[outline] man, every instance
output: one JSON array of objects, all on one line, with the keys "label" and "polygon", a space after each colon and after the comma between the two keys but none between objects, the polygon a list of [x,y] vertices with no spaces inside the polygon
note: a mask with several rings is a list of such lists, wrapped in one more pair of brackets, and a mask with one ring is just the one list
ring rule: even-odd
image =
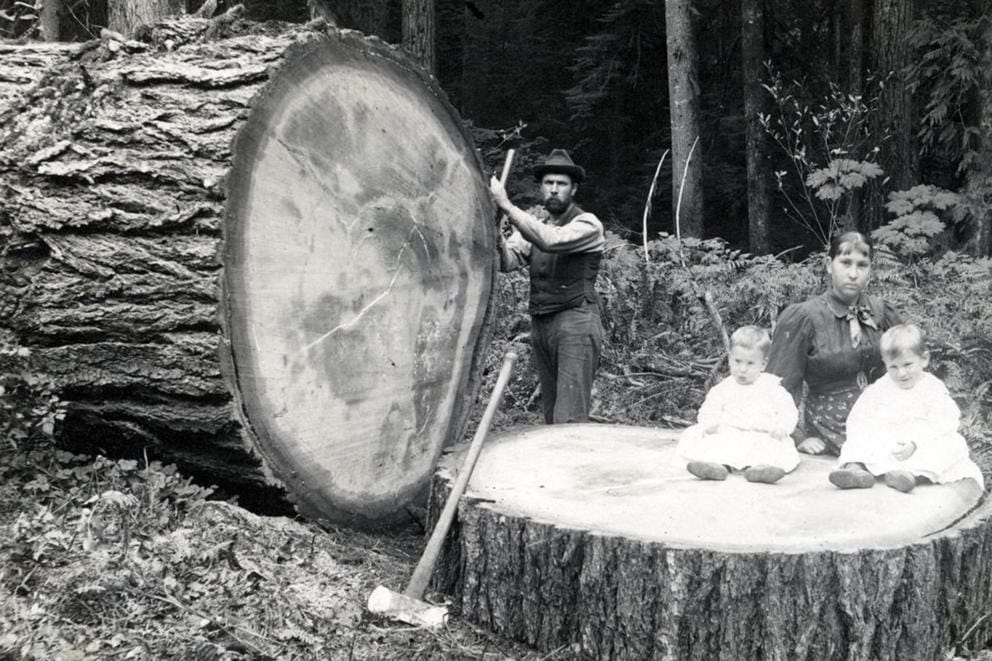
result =
[{"label": "man", "polygon": [[539,182],[544,207],[550,214],[544,223],[511,203],[499,179],[492,177],[490,190],[497,205],[504,211],[515,230],[505,242],[500,236],[500,269],[510,271],[529,263],[532,362],[539,376],[546,424],[588,421],[593,378],[599,363],[602,333],[595,283],[605,242],[603,226],[593,214],[582,211],[572,199],[585,174],[584,169],[574,164],[565,150],[554,149],[543,163],[533,168],[534,179]]}]

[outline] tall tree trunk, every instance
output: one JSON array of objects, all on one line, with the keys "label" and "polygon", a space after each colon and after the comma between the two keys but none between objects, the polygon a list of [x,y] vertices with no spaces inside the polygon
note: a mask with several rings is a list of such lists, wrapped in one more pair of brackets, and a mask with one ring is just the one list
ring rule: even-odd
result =
[{"label": "tall tree trunk", "polygon": [[41,39],[45,41],[58,41],[60,34],[60,13],[62,4],[61,0],[43,0],[41,6],[39,20],[39,26]]},{"label": "tall tree trunk", "polygon": [[185,9],[185,0],[108,0],[108,28],[127,36],[132,35],[136,29],[142,25],[150,25],[170,16],[183,13]]},{"label": "tall tree trunk", "polygon": [[[855,96],[861,96],[864,91],[864,45],[865,25],[864,0],[846,0],[842,9],[844,30],[842,38],[845,45],[846,60],[841,60],[840,78],[845,86],[846,93]],[[862,207],[865,196],[865,188],[851,190],[851,198],[845,210],[841,224],[845,231],[849,229],[861,229],[863,216]]]},{"label": "tall tree trunk", "polygon": [[680,226],[682,235],[703,237],[702,149],[697,143],[699,139],[698,54],[692,27],[690,0],[666,0],[666,26],[673,168],[673,203],[678,211],[679,192],[681,187],[681,208],[675,220]]},{"label": "tall tree trunk", "polygon": [[[890,76],[881,91],[878,111],[875,116],[873,131],[875,142],[880,147],[879,161],[888,179],[887,190],[898,190],[911,187],[919,180],[919,155],[914,139],[916,133],[913,99],[905,77],[905,70],[912,54],[906,37],[912,25],[915,13],[915,0],[875,0],[872,17],[872,53],[875,73],[882,76]],[[871,198],[868,205],[865,229],[870,230],[884,222],[882,205],[885,193],[880,184],[872,186]],[[890,135],[887,140],[881,141],[886,131]]]},{"label": "tall tree trunk", "polygon": [[462,87],[466,30],[466,8],[462,0],[439,0],[436,7],[437,15],[436,46],[437,76],[442,86],[449,95],[449,99],[456,108],[460,108],[464,94]]},{"label": "tall tree trunk", "polygon": [[848,0],[847,9],[849,43],[848,50],[847,74],[848,92],[856,96],[861,94],[863,90],[864,42],[864,0]]},{"label": "tall tree trunk", "polygon": [[436,76],[435,37],[435,0],[403,0],[402,33],[402,47],[429,73]]},{"label": "tall tree trunk", "polygon": [[766,254],[771,252],[769,219],[771,206],[771,189],[768,178],[767,153],[765,146],[765,133],[758,116],[764,105],[764,90],[762,86],[764,51],[764,20],[762,0],[741,0],[742,28],[742,47],[746,143],[749,245],[752,254]]},{"label": "tall tree trunk", "polygon": [[836,7],[831,5],[830,10],[831,67],[830,67],[832,79],[839,82],[843,76],[845,67],[844,56],[844,6]]}]

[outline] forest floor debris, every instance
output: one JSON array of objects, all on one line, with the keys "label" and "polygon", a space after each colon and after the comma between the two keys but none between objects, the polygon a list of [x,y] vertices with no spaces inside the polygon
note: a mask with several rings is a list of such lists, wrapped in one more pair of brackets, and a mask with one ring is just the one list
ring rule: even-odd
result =
[{"label": "forest floor debris", "polygon": [[411,528],[384,536],[342,529],[330,530],[284,517],[260,517],[230,502],[211,500],[210,490],[194,485],[170,466],[71,454],[52,448],[0,453],[0,659],[72,661],[78,659],[384,659],[565,659],[568,654],[541,654],[506,641],[455,617],[443,630],[432,632],[402,625],[367,614],[363,603],[376,584],[404,586],[422,546],[422,531]]}]

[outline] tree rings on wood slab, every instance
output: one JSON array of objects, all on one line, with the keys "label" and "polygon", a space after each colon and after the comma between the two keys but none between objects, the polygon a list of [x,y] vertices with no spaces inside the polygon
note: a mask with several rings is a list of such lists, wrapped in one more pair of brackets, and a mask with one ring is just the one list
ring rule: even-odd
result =
[{"label": "tree rings on wood slab", "polygon": [[477,388],[473,385],[495,270],[495,214],[472,142],[434,84],[391,48],[348,32],[297,46],[269,82],[238,135],[229,183],[224,256],[224,305],[235,383],[245,421],[270,465],[304,511],[342,522],[374,526],[406,518],[405,508],[426,489],[440,448],[460,434]]}]

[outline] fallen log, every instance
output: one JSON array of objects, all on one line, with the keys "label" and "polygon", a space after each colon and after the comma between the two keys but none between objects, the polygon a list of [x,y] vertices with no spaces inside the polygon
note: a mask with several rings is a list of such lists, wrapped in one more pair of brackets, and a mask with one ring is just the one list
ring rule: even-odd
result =
[{"label": "fallen log", "polygon": [[377,527],[405,519],[407,506],[425,494],[440,447],[460,437],[478,387],[495,265],[493,209],[470,138],[435,83],[395,48],[354,32],[236,21],[219,32],[210,20],[182,19],[155,26],[140,42],[107,40],[87,46],[43,76],[15,107],[0,115],[0,223],[3,234],[0,286],[1,325],[30,349],[39,376],[53,380],[70,406],[57,435],[72,447],[161,458],[241,494],[243,503],[272,504],[285,491],[304,514],[338,523]]},{"label": "fallen log", "polygon": [[[577,657],[603,659],[760,659],[821,660],[941,659],[958,642],[989,640],[988,605],[992,599],[992,535],[988,524],[992,509],[973,480],[920,488],[907,495],[881,485],[869,490],[840,491],[826,481],[832,460],[805,456],[799,468],[775,485],[753,484],[734,474],[724,482],[698,481],[675,459],[676,432],[645,428],[587,424],[514,429],[487,441],[459,510],[459,518],[435,577],[435,587],[454,596],[454,604],[466,618],[542,650],[571,648]],[[441,459],[435,479],[430,507],[436,511],[452,481],[464,447]]]},{"label": "fallen log", "polygon": [[24,93],[49,69],[65,60],[69,55],[78,50],[78,45],[54,42],[29,42],[24,44],[14,43],[0,43],[0,109],[0,114],[20,101]]}]

